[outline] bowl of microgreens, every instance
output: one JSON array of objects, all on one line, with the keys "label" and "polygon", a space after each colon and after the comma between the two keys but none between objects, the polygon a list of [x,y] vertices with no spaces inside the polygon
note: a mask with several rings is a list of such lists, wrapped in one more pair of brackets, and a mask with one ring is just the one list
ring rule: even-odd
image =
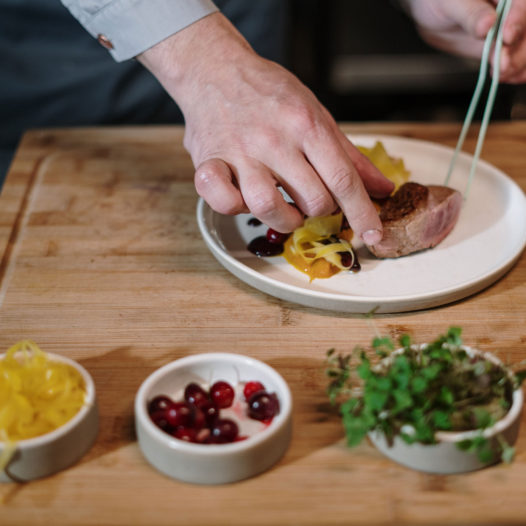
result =
[{"label": "bowl of microgreens", "polygon": [[328,395],[332,403],[339,405],[348,445],[355,446],[367,437],[387,457],[407,467],[430,473],[449,474],[473,471],[502,461],[508,463],[512,461],[515,453],[514,446],[518,435],[523,399],[521,384],[526,372],[504,364],[495,355],[463,345],[460,327],[451,327],[446,334],[427,344],[418,345],[413,343],[408,335],[401,336],[399,349],[388,337],[374,337],[371,349],[356,347],[350,355],[337,354],[333,348],[327,354]]}]

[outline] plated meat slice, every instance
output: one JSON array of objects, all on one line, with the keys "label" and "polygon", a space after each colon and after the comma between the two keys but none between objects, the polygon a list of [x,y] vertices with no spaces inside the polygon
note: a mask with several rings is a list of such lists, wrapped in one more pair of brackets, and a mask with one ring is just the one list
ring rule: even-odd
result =
[{"label": "plated meat slice", "polygon": [[384,232],[382,240],[378,243],[367,248],[376,256],[382,258],[393,258],[403,256],[418,251],[436,246],[449,234],[457,222],[462,204],[462,197],[459,192],[448,187],[433,185],[425,186],[412,181],[401,186],[395,194],[387,199],[380,211]]}]

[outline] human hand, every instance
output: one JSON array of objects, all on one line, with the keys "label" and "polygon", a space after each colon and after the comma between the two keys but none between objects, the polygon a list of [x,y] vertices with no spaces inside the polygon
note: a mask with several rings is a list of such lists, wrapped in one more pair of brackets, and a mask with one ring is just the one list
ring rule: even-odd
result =
[{"label": "human hand", "polygon": [[[495,8],[499,0],[401,0],[415,21],[422,38],[432,45],[445,51],[473,58],[481,58],[485,37],[497,18]],[[503,29],[503,44],[500,60],[500,82],[519,83],[526,82],[526,0],[513,0],[510,10]],[[491,53],[491,63],[493,66],[494,58]]]},{"label": "human hand", "polygon": [[[394,187],[351,143],[339,129],[329,113],[297,78],[280,66],[259,57],[221,14],[213,14],[199,21],[142,54],[138,59],[154,73],[184,112],[186,126],[184,143],[196,167],[195,180],[196,190],[219,213],[234,214],[249,211],[268,226],[280,232],[289,232],[303,223],[303,214],[310,216],[328,215],[340,206],[356,234],[372,245],[381,239],[382,227],[378,214],[369,197],[386,197]],[[297,206],[287,203],[277,187],[281,185]]]}]

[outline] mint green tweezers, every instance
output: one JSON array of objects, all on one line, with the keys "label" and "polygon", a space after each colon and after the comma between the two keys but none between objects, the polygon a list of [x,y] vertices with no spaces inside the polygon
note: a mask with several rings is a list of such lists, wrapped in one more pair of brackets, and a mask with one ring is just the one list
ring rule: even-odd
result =
[{"label": "mint green tweezers", "polygon": [[502,36],[504,23],[511,6],[512,0],[500,0],[497,7],[497,18],[495,23],[489,31],[485,39],[477,83],[461,131],[448,171],[445,183],[447,187],[455,167],[458,155],[461,149],[470,126],[485,83],[488,71],[489,57],[494,44],[494,62],[493,75],[481,123],[475,151],[473,157],[468,180],[463,199],[467,199],[483,145],[495,100],[499,83],[500,59],[502,44]]}]

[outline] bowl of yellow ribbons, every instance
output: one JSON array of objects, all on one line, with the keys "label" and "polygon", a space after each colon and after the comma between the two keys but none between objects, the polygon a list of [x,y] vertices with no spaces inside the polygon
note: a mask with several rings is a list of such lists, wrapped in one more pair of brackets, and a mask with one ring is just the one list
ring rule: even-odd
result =
[{"label": "bowl of yellow ribbons", "polygon": [[89,373],[78,363],[64,356],[42,351],[33,341],[25,340],[14,345],[4,354],[0,355],[0,482],[23,482],[48,476],[74,464],[86,453],[95,441],[98,430],[98,413],[94,383]]}]

